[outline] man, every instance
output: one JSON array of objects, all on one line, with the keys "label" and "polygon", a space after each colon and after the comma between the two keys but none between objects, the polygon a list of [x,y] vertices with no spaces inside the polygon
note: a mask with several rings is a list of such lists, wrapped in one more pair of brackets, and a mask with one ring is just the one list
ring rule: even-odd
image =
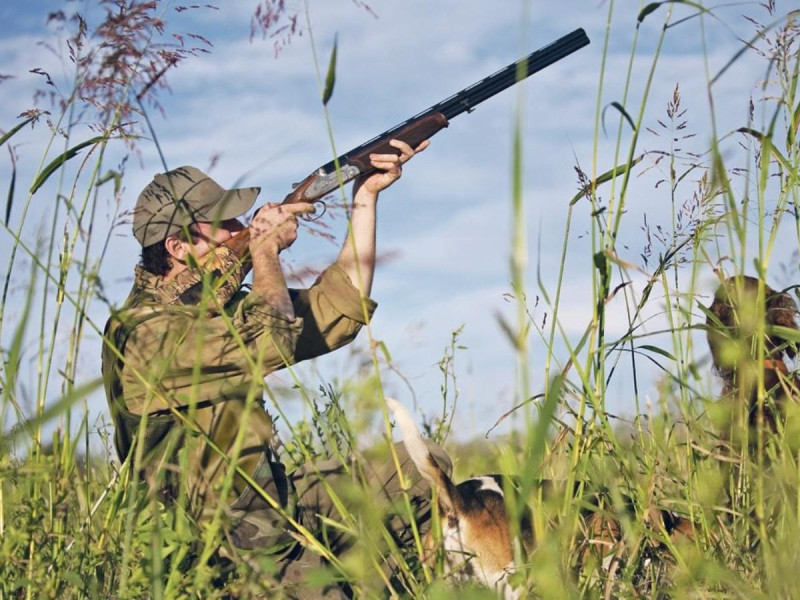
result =
[{"label": "man", "polygon": [[[135,472],[142,474],[152,494],[187,500],[187,509],[203,530],[206,542],[221,538],[229,556],[267,549],[279,556],[280,578],[292,585],[302,580],[306,569],[347,549],[353,541],[334,529],[324,532],[324,547],[308,534],[321,535],[326,517],[337,518],[331,493],[346,470],[342,464],[308,465],[288,475],[275,452],[273,422],[262,405],[263,377],[278,369],[331,351],[352,341],[377,307],[369,297],[375,265],[376,207],[379,193],[400,178],[403,164],[428,145],[426,141],[414,150],[403,142],[391,141],[400,154],[372,155],[375,172],[355,181],[351,214],[351,230],[335,262],[306,290],[288,290],[278,256],[297,239],[297,216],[314,211],[312,204],[267,204],[251,219],[249,249],[254,277],[249,293],[241,288],[241,265],[226,247],[244,227],[237,219],[253,206],[259,188],[226,190],[196,168],[183,167],[156,176],[138,197],[133,220],[135,238],[142,244],[142,263],[136,269],[134,288],[122,308],[113,314],[106,327],[103,366],[106,393],[116,428],[115,443],[122,460],[130,457]],[[366,483],[392,503],[402,496],[400,477],[392,459],[365,469]],[[411,500],[425,512],[428,491],[402,451],[398,461],[411,485]],[[412,529],[394,519],[391,534],[408,544]],[[299,585],[291,592],[297,597],[319,597]],[[446,468],[450,468],[444,453],[434,450]]]}]

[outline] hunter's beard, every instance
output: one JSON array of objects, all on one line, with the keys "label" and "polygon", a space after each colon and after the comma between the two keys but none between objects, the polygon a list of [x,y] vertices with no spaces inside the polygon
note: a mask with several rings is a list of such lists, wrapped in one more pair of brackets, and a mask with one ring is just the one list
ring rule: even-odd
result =
[{"label": "hunter's beard", "polygon": [[231,249],[221,244],[200,258],[189,257],[187,268],[159,286],[156,291],[157,300],[165,304],[196,305],[204,304],[209,310],[216,312],[227,304],[241,286],[246,273],[245,265]]}]

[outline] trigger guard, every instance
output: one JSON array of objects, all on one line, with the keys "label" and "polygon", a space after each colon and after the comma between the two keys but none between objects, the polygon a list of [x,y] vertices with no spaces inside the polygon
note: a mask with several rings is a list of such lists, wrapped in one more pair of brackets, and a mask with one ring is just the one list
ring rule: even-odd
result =
[{"label": "trigger guard", "polygon": [[314,206],[321,205],[321,211],[316,212],[312,214],[303,214],[300,218],[305,221],[310,222],[315,222],[324,216],[327,210],[327,204],[322,200],[317,200],[314,202]]}]

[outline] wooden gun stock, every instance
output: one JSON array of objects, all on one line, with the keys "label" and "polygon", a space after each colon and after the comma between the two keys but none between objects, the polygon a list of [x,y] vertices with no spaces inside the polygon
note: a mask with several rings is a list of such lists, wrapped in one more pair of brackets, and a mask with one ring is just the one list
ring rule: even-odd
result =
[{"label": "wooden gun stock", "polygon": [[245,274],[249,271],[252,266],[249,255],[249,244],[251,235],[250,231],[250,227],[246,227],[236,235],[225,242],[223,244],[235,254],[243,264]]},{"label": "wooden gun stock", "polygon": [[408,144],[412,149],[416,149],[420,144],[448,126],[449,122],[443,114],[436,112],[419,118],[407,123],[389,137],[382,135],[369,142],[366,148],[356,154],[345,156],[348,161],[357,167],[362,175],[370,173],[375,170],[370,164],[370,154],[390,154],[399,155],[400,151],[388,143],[391,139],[399,140]]}]

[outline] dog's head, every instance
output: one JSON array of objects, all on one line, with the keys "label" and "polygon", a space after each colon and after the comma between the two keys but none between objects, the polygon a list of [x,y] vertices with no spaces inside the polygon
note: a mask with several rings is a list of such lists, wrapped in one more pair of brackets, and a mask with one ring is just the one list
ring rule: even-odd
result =
[{"label": "dog's head", "polygon": [[708,309],[712,316],[707,317],[707,337],[715,369],[728,382],[743,363],[756,361],[757,341],[756,335],[760,332],[764,337],[765,358],[776,361],[795,357],[795,348],[776,333],[767,330],[772,326],[780,326],[798,331],[797,319],[798,309],[793,299],[786,292],[777,292],[764,283],[764,309],[759,311],[758,302],[759,280],[748,276],[737,276],[726,279],[716,291],[714,300]]},{"label": "dog's head", "polygon": [[[737,276],[726,279],[717,290],[712,304],[708,307],[707,328],[707,338],[715,370],[724,381],[723,396],[737,396],[754,406],[757,400],[757,382],[763,377],[764,389],[777,391],[776,399],[784,395],[781,389],[788,381],[785,360],[796,356],[795,346],[787,342],[773,327],[777,326],[797,331],[797,306],[791,296],[783,292],[777,292],[763,283],[763,308],[759,304],[759,280],[748,276]],[[763,341],[763,357],[759,353],[759,343]]]}]

